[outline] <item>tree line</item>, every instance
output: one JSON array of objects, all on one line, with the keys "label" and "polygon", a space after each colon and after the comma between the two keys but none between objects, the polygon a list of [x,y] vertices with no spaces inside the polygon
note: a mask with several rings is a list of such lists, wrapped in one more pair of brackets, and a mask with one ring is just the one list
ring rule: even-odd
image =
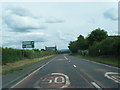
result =
[{"label": "tree line", "polygon": [[68,47],[72,53],[82,53],[86,54],[86,50],[87,51],[87,55],[96,56],[105,56],[103,55],[107,56],[105,55],[112,56],[119,56],[120,52],[120,37],[118,36],[108,36],[108,33],[103,29],[98,28],[94,30],[89,34],[87,35],[89,36],[85,37],[82,35],[80,35],[78,36],[76,41],[72,41],[70,42]]}]

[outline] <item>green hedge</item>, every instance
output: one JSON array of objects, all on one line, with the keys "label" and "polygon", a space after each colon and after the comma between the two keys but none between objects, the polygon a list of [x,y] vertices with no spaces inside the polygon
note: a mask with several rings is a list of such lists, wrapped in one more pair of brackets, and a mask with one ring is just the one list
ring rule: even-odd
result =
[{"label": "green hedge", "polygon": [[106,55],[114,56],[118,56],[120,53],[120,37],[109,37],[104,40],[98,43],[97,42],[92,45],[89,49],[89,54],[93,56]]},{"label": "green hedge", "polygon": [[17,61],[24,59],[30,59],[37,58],[50,55],[55,54],[55,52],[40,51],[38,50],[24,50],[18,49],[6,48],[2,48],[2,64],[4,64]]}]

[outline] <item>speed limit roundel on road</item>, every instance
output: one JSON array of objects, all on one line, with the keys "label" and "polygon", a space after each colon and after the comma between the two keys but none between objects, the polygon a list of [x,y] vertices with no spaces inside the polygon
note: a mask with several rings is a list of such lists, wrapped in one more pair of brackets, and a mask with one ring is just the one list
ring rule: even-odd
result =
[{"label": "speed limit roundel on road", "polygon": [[68,76],[62,73],[50,73],[52,74],[45,75],[45,76],[41,78],[35,83],[34,88],[66,88],[70,85],[70,81]]}]

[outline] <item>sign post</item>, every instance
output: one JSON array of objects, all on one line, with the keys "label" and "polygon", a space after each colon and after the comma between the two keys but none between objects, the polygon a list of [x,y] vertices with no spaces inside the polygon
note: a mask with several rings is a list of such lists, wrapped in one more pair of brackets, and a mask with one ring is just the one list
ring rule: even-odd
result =
[{"label": "sign post", "polygon": [[34,48],[34,41],[23,41],[22,43],[23,53],[23,58],[24,56],[24,48]]},{"label": "sign post", "polygon": [[34,41],[23,41],[22,44],[22,48],[34,48]]}]

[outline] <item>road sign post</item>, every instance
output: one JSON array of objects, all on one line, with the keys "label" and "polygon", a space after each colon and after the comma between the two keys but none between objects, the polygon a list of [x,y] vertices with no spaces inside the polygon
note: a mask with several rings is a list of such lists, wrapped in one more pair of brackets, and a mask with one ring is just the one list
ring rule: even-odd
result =
[{"label": "road sign post", "polygon": [[34,48],[34,41],[24,41],[22,42],[23,54],[23,58],[24,56],[24,49],[27,48]]},{"label": "road sign post", "polygon": [[23,41],[22,44],[22,48],[34,48],[34,41]]}]

